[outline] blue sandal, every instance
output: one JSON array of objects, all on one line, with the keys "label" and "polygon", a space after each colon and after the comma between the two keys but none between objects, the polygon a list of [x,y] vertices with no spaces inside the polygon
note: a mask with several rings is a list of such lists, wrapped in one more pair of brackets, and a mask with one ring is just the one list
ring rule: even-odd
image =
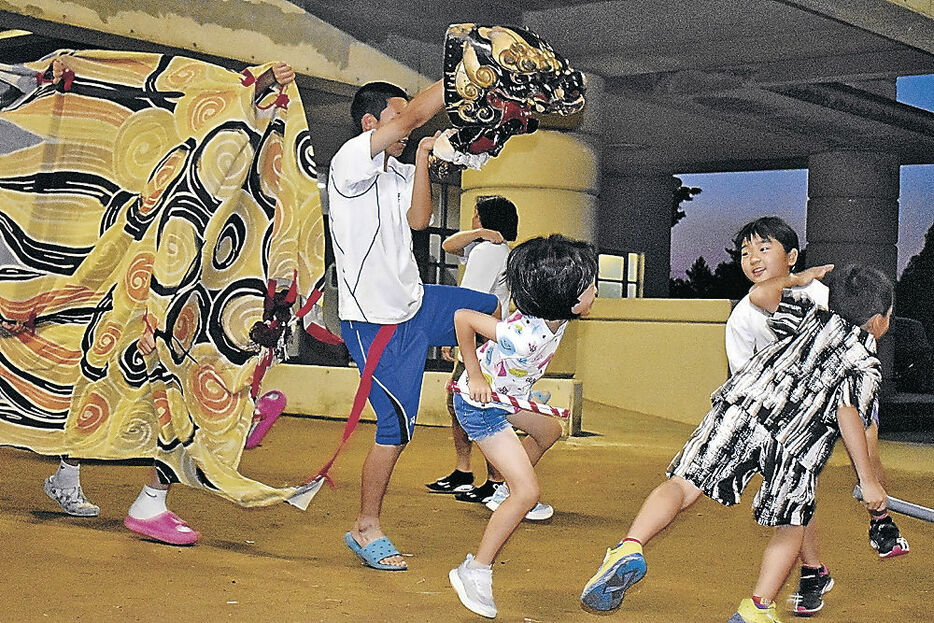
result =
[{"label": "blue sandal", "polygon": [[346,545],[354,554],[358,556],[365,565],[378,570],[393,571],[403,571],[407,570],[407,565],[399,566],[386,564],[379,562],[384,559],[396,555],[400,555],[400,553],[392,544],[388,537],[382,537],[370,543],[366,547],[361,547],[354,538],[351,532],[347,532],[344,537],[344,541]]}]

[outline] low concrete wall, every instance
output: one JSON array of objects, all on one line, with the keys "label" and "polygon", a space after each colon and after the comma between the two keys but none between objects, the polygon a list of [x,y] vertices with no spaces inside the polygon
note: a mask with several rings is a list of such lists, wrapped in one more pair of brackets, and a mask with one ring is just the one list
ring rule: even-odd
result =
[{"label": "low concrete wall", "polygon": [[[548,370],[549,376],[537,382],[534,388],[552,393],[550,404],[571,409],[572,417],[565,425],[565,436],[581,432],[582,399],[691,424],[697,424],[710,407],[709,394],[727,379],[728,367],[724,344],[725,324],[731,310],[731,302],[723,300],[633,299],[597,299],[591,314],[585,319],[572,322]],[[262,390],[280,389],[288,396],[288,413],[346,419],[359,379],[357,367],[335,367],[280,364],[271,369],[264,380]],[[432,426],[449,426],[450,418],[445,405],[445,387],[449,374],[440,372],[425,372],[417,423]],[[363,420],[375,421],[375,415],[368,403],[363,414]]]},{"label": "low concrete wall", "polygon": [[[359,379],[359,373],[357,367],[335,367],[279,364],[270,369],[264,379],[262,387],[263,392],[275,389],[282,391],[288,398],[286,413],[326,417],[347,420]],[[549,391],[552,395],[549,405],[571,409],[571,419],[564,422],[564,435],[579,434],[581,429],[581,414],[582,392],[580,380],[568,378],[544,378],[534,385],[536,390]],[[423,380],[420,406],[417,420],[418,424],[433,426],[450,426],[450,417],[445,404],[445,386],[450,375],[442,372],[425,372]],[[365,421],[375,421],[375,415],[368,402],[361,417]]]},{"label": "low concrete wall", "polygon": [[598,299],[590,316],[577,322],[575,378],[582,382],[584,398],[609,405],[692,424],[698,423],[709,409],[711,392],[727,379],[728,367],[724,344],[725,324],[731,310],[731,302],[725,300],[637,299]]}]

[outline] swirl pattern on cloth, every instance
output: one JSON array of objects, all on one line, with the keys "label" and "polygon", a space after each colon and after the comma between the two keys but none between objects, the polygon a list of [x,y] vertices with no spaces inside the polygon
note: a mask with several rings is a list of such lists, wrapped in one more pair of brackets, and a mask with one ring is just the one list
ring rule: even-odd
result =
[{"label": "swirl pattern on cloth", "polygon": [[[310,136],[297,88],[287,85],[288,105],[274,91],[255,99],[255,87],[244,76],[199,60],[155,54],[85,50],[63,51],[30,64],[0,68],[0,321],[18,330],[0,333],[0,443],[49,454],[99,459],[154,458],[160,471],[176,481],[213,492],[245,506],[269,505],[293,495],[294,487],[274,488],[240,475],[238,467],[254,409],[248,391],[258,349],[248,335],[250,325],[262,318],[268,280],[298,281],[300,292],[309,292],[323,276],[323,224]],[[136,347],[146,324],[155,329],[156,350],[145,357]],[[73,76],[53,84],[50,67],[54,56],[63,58]],[[266,65],[249,69],[250,77],[268,69]]]}]

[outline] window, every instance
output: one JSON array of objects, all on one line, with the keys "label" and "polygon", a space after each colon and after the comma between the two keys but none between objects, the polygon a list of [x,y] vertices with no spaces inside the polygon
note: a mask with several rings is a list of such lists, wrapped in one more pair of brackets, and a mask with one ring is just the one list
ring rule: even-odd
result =
[{"label": "window", "polygon": [[624,255],[604,254],[599,254],[599,261],[597,285],[599,298],[637,298],[643,296],[644,264],[644,254],[640,253],[630,252]]}]

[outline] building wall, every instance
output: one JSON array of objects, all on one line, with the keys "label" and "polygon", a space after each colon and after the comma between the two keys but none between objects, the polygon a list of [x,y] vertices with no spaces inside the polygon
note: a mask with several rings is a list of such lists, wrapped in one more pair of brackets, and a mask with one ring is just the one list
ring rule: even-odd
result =
[{"label": "building wall", "polygon": [[[628,299],[598,299],[590,316],[580,321],[577,329],[575,378],[582,382],[584,399],[691,424],[697,424],[710,408],[709,395],[728,378],[728,364],[724,344],[725,324],[731,310],[731,302],[723,300]],[[584,413],[584,428],[587,421]]]}]

